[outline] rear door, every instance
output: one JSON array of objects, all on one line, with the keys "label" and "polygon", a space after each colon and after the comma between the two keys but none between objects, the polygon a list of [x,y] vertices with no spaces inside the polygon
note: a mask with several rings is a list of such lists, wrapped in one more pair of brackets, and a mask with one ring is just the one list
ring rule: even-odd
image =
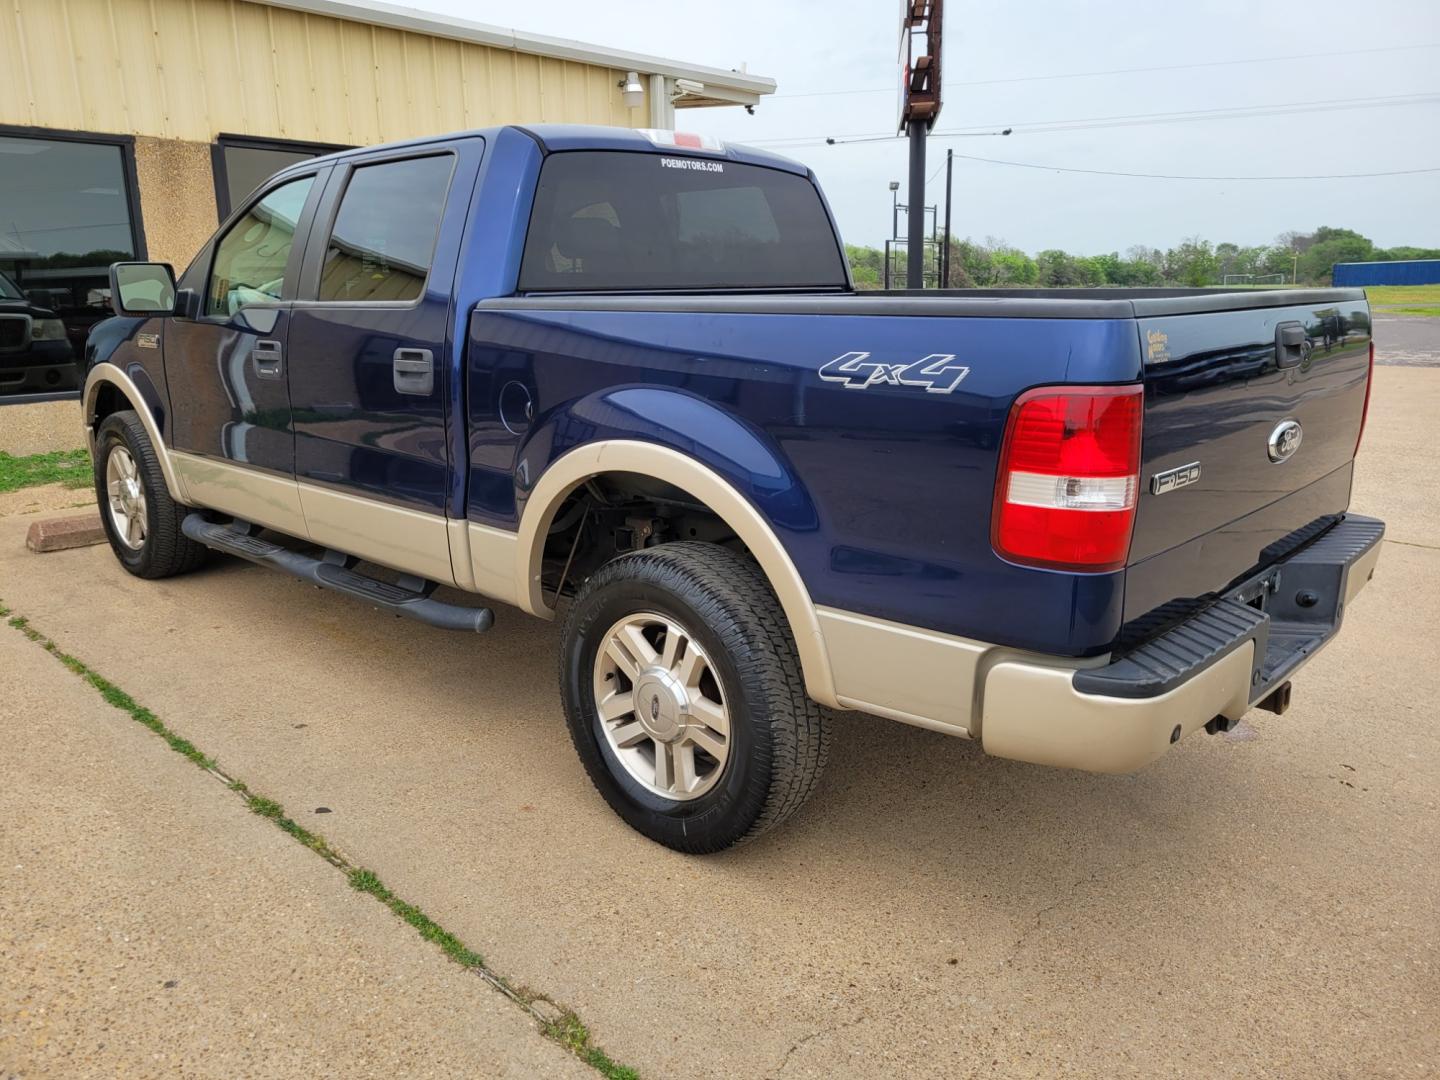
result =
[{"label": "rear door", "polygon": [[202,504],[297,535],[306,534],[294,477],[294,437],[287,379],[287,357],[291,307],[303,257],[304,240],[329,171],[325,168],[271,185],[234,218],[210,247],[199,317],[167,319],[164,337],[166,371],[172,405],[171,440],[191,494]]},{"label": "rear door", "polygon": [[1348,507],[1353,459],[1361,427],[1369,370],[1370,322],[1366,302],[1358,298],[1292,306],[1140,318],[1139,327],[1145,362],[1144,449],[1137,517],[1127,580],[1126,613],[1131,619],[1171,599],[1202,596],[1279,557],[1303,538],[1306,527],[1319,528]]},{"label": "rear door", "polygon": [[310,537],[319,543],[434,580],[452,582],[445,512],[450,469],[446,438],[449,396],[455,375],[452,300],[460,244],[482,140],[468,139],[451,145],[369,155],[337,165],[307,249],[301,299],[295,305],[290,333],[290,389],[295,418],[297,481]]}]

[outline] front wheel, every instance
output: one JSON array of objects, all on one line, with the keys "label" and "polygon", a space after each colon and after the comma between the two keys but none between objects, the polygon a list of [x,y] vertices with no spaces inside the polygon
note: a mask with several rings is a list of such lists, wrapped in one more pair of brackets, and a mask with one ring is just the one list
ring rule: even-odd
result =
[{"label": "front wheel", "polygon": [[207,549],[183,534],[180,524],[189,509],[171,499],[156,452],[136,412],[125,410],[107,416],[96,432],[95,481],[102,522],[114,554],[127,571],[139,577],[151,579],[176,575],[198,567],[206,559]]},{"label": "front wheel", "polygon": [[635,829],[668,847],[691,853],[711,853],[756,836],[782,822],[803,803],[817,783],[828,753],[828,729],[822,712],[807,696],[788,622],[758,567],[750,559],[712,544],[676,543],[620,557],[593,574],[573,604],[563,631],[561,689],[572,740],[595,786],[611,807]]}]

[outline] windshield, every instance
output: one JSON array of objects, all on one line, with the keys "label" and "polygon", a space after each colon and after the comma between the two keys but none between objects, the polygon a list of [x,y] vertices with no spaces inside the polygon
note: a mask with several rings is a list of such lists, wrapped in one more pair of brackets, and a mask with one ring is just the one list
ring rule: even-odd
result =
[{"label": "windshield", "polygon": [[4,272],[0,272],[0,299],[23,299],[24,297],[22,292],[19,288]]},{"label": "windshield", "polygon": [[844,288],[847,282],[839,246],[818,190],[807,177],[780,170],[701,157],[675,157],[652,153],[581,151],[549,154],[540,174],[519,280],[520,291],[687,290],[793,288],[817,289]]}]

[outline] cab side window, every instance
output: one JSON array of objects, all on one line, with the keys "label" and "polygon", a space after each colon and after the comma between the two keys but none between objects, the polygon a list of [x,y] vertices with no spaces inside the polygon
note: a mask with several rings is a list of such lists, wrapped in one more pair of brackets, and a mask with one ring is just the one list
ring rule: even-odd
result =
[{"label": "cab side window", "polygon": [[318,300],[355,302],[410,301],[420,298],[429,271],[453,168],[453,156],[448,154],[361,166],[353,171],[342,199],[328,244],[318,293]]},{"label": "cab side window", "polygon": [[286,269],[294,244],[296,226],[315,178],[305,177],[280,186],[267,194],[240,217],[217,245],[207,294],[206,313],[212,316],[232,316],[248,305],[281,299]]}]

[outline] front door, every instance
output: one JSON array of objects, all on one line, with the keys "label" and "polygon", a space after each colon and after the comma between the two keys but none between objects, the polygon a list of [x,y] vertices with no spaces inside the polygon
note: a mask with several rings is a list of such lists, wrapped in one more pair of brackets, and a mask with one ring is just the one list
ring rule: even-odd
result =
[{"label": "front door", "polygon": [[212,248],[199,317],[170,319],[164,337],[167,376],[172,404],[171,439],[177,463],[194,502],[299,536],[306,535],[294,473],[294,435],[286,372],[291,303],[303,253],[303,239],[324,179],[317,174],[292,179],[271,188],[237,216]]},{"label": "front door", "polygon": [[468,147],[363,157],[338,166],[307,249],[301,295],[291,312],[289,378],[296,433],[295,458],[301,503],[311,539],[341,551],[436,581],[453,583],[446,518],[449,467],[446,434],[453,343],[450,339],[452,292],[468,197],[446,198]]}]

